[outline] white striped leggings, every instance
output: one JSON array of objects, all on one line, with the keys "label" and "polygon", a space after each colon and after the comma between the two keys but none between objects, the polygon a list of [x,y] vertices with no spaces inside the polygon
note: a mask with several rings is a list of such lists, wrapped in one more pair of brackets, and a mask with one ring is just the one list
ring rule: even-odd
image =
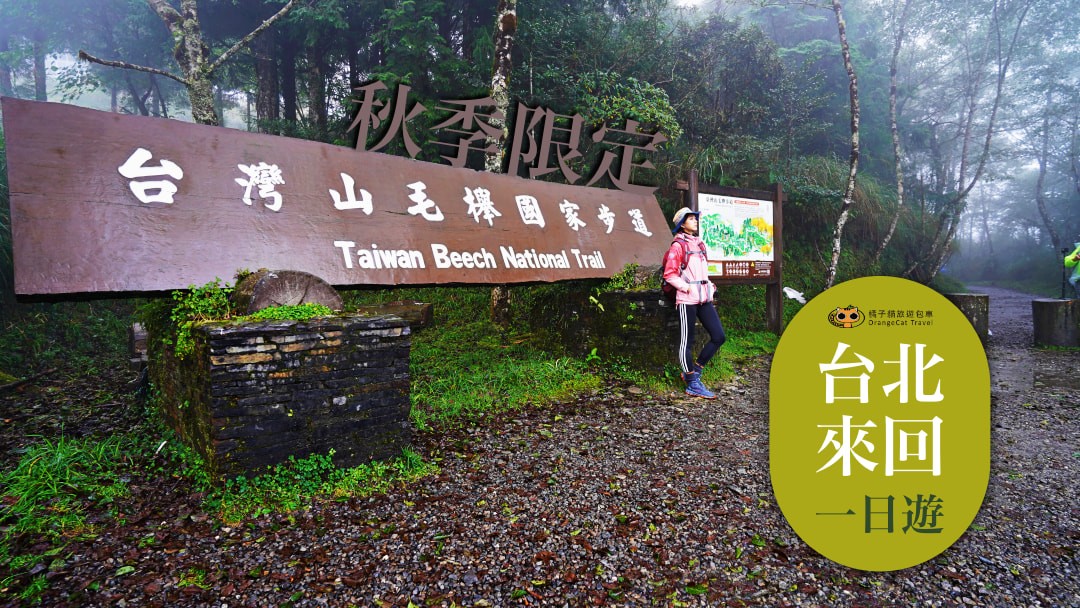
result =
[{"label": "white striped leggings", "polygon": [[710,335],[710,341],[704,345],[696,360],[698,367],[704,367],[726,340],[725,332],[713,302],[709,301],[698,305],[684,304],[677,305],[680,321],[680,335],[678,355],[680,365],[683,372],[688,373],[695,371],[692,364],[693,360],[692,349],[694,345],[695,319],[700,320],[703,326]]}]

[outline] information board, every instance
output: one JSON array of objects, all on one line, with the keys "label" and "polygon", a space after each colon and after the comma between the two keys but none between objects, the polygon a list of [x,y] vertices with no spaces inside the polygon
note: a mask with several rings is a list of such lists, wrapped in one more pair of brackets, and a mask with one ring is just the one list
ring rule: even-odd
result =
[{"label": "information board", "polygon": [[699,193],[697,202],[700,213],[700,234],[707,247],[709,272],[711,277],[729,279],[752,278],[769,278],[773,277],[775,254],[773,201],[705,193]]}]

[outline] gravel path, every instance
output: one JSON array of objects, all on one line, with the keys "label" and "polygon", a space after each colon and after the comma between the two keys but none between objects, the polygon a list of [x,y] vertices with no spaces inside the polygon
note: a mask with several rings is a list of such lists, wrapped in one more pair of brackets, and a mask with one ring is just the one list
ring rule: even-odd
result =
[{"label": "gravel path", "polygon": [[768,361],[745,369],[711,402],[648,393],[632,386],[612,386],[577,401],[549,409],[523,412],[478,428],[420,438],[419,450],[442,468],[439,474],[373,499],[318,505],[293,517],[271,516],[227,527],[206,516],[185,488],[135,487],[136,498],[154,506],[118,525],[108,524],[97,541],[72,545],[72,553],[51,575],[45,605],[128,606],[460,606],[896,606],[1080,606],[1080,525],[1079,353],[1030,349],[1030,296],[986,288],[991,297],[992,465],[987,498],[971,529],[942,555],[917,567],[885,573],[851,570],[821,557],[795,535],[776,506],[768,476]]}]

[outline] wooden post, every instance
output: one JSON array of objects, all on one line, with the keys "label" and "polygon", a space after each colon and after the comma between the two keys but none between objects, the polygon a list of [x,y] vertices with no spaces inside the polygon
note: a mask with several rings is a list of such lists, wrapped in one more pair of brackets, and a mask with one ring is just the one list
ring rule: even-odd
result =
[{"label": "wooden post", "polygon": [[773,237],[773,280],[766,285],[766,318],[768,330],[779,336],[782,330],[783,318],[782,273],[783,247],[783,227],[782,209],[783,193],[782,184],[777,183],[775,187],[773,211],[773,224],[774,230]]},{"label": "wooden post", "polygon": [[689,173],[687,195],[688,199],[687,206],[693,211],[698,211],[698,175],[696,169],[691,169]]},{"label": "wooden post", "polygon": [[989,296],[985,294],[967,293],[942,294],[960,310],[973,326],[981,342],[985,345],[989,334]]},{"label": "wooden post", "polygon": [[1073,347],[1080,346],[1080,300],[1036,299],[1032,301],[1032,310],[1034,334],[1034,344],[1042,346],[1058,346]]}]

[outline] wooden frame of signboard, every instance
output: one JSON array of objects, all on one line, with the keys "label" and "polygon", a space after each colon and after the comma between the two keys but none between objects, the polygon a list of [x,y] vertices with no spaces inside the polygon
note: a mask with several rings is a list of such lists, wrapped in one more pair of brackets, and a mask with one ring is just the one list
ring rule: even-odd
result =
[{"label": "wooden frame of signboard", "polygon": [[[716,285],[749,284],[763,284],[766,288],[766,322],[769,330],[779,335],[782,329],[783,315],[782,280],[782,263],[783,247],[782,228],[783,224],[782,205],[784,195],[781,184],[775,184],[772,190],[763,191],[699,184],[696,171],[690,171],[688,181],[677,183],[676,188],[684,192],[684,205],[695,211],[701,211],[700,202],[702,195],[713,195],[756,202],[771,201],[771,243],[769,249],[772,259],[750,259],[754,257],[725,257],[710,249],[709,256],[710,269],[719,271],[710,273],[710,280]],[[756,258],[769,258],[759,254]],[[704,218],[701,224],[705,228]],[[741,273],[737,277],[732,273]]]}]

